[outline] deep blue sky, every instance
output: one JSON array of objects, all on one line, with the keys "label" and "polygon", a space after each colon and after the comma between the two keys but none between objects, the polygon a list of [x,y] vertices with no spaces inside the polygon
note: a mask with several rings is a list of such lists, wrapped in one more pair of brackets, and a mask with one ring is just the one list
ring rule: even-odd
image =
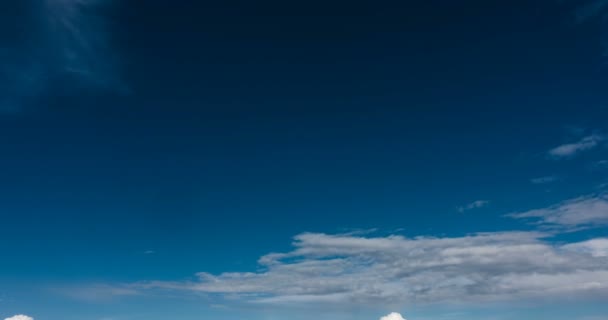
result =
[{"label": "deep blue sky", "polygon": [[[293,237],[306,232],[340,236],[356,230],[378,230],[356,236],[366,240],[394,235],[455,238],[480,232],[553,230],[550,239],[541,241],[549,247],[606,237],[606,139],[608,108],[608,76],[603,46],[602,2],[514,1],[321,1],[291,2],[121,1],[32,0],[3,2],[0,6],[0,198],[0,302],[0,318],[22,313],[44,319],[165,319],[172,310],[183,310],[174,319],[207,319],[211,317],[273,319],[293,312],[280,303],[250,308],[241,293],[282,298],[288,295],[270,290],[238,291],[226,299],[224,288],[213,291],[215,309],[188,289],[165,293],[161,284],[150,298],[140,281],[181,282],[199,272],[265,272],[256,260],[269,252],[291,252]],[[390,311],[417,313],[419,319],[486,319],[493,309],[477,310],[475,305],[439,312],[401,297],[386,310],[369,308],[349,318],[372,319]],[[597,213],[593,221],[556,223],[543,213],[546,226],[504,216],[512,213],[593,200],[598,205],[582,207]],[[536,319],[534,312],[577,319],[602,315],[594,301],[583,298],[564,307],[538,307],[496,319]],[[132,288],[137,294],[80,301],[66,291],[92,286]],[[322,320],[331,311],[322,306],[298,315]],[[601,295],[608,293],[608,279],[595,275]],[[521,297],[500,299],[501,314]],[[597,4],[597,10],[587,16],[585,6]],[[353,310],[346,305],[331,312]],[[553,150],[568,144],[563,154]]]}]

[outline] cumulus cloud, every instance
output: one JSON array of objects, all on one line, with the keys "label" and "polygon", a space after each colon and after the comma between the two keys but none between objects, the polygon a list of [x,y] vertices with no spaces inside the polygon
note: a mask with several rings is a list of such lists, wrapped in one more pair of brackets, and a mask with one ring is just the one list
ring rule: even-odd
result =
[{"label": "cumulus cloud", "polygon": [[461,213],[469,210],[481,208],[486,206],[489,205],[490,201],[486,200],[478,200],[463,206],[459,207],[458,210]]},{"label": "cumulus cloud", "polygon": [[4,319],[6,320],[34,320],[33,318],[25,315],[17,315],[7,318]]},{"label": "cumulus cloud", "polygon": [[320,304],[393,305],[398,304],[480,302],[538,297],[546,298],[608,295],[608,258],[602,253],[605,248],[603,240],[558,245],[545,241],[546,234],[534,232],[495,232],[443,238],[425,237],[407,238],[402,236],[370,237],[316,233],[304,233],[295,237],[292,251],[284,253],[271,253],[259,258],[260,268],[258,272],[229,272],[217,274],[202,272],[197,275],[196,280],[171,282],[153,281],[134,285],[140,290],[158,289],[173,290],[210,295],[258,304]]},{"label": "cumulus cloud", "polygon": [[596,147],[605,140],[605,137],[600,135],[591,135],[587,136],[576,142],[560,145],[548,151],[549,155],[555,158],[564,158],[573,156],[581,152],[586,151],[592,149]]},{"label": "cumulus cloud", "polygon": [[546,208],[532,210],[519,213],[509,214],[510,217],[518,219],[530,219],[545,226],[573,228],[595,227],[608,224],[608,194],[600,194],[598,195],[590,195],[574,198],[551,206]]},{"label": "cumulus cloud", "polygon": [[[100,12],[101,7],[109,2],[109,0],[43,0],[39,1],[24,1],[15,7],[16,12],[0,12],[0,19],[6,19],[14,15],[24,17],[14,23],[28,30],[12,41],[4,40],[0,45],[0,112],[19,111],[41,94],[53,89],[60,83],[91,87],[102,87],[106,88],[118,86],[113,55],[108,43],[106,22]],[[8,30],[7,33],[15,33],[20,30]]]},{"label": "cumulus cloud", "polygon": [[379,320],[406,320],[401,314],[396,312],[393,312],[389,314],[380,318]]}]

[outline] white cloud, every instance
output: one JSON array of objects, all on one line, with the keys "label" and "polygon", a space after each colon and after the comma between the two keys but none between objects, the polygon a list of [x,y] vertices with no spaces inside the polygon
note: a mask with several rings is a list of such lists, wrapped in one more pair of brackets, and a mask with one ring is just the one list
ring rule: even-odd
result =
[{"label": "white cloud", "polygon": [[463,206],[459,207],[458,210],[461,213],[469,210],[481,208],[486,206],[489,205],[490,201],[486,200],[478,200]]},{"label": "white cloud", "polygon": [[379,320],[406,320],[401,314],[396,312],[393,312],[389,314],[380,318]]},{"label": "white cloud", "polygon": [[532,219],[537,221],[538,223],[550,226],[573,227],[590,227],[604,225],[608,224],[608,194],[601,194],[599,195],[589,195],[568,200],[546,208],[532,210],[524,212],[511,214],[510,217],[521,219]]},{"label": "white cloud", "polygon": [[6,320],[34,320],[33,318],[25,315],[17,315],[7,318],[4,319]]},{"label": "white cloud", "polygon": [[203,272],[199,273],[196,280],[176,282],[154,281],[132,285],[140,290],[154,289],[181,290],[187,292],[212,295],[243,302],[286,305],[313,303],[318,304],[376,305],[405,305],[417,303],[464,302],[480,303],[486,301],[538,298],[581,297],[601,294],[608,295],[608,257],[602,255],[603,241],[599,240],[565,245],[556,245],[543,240],[546,234],[531,232],[506,232],[502,233],[483,233],[460,237],[437,238],[429,237],[406,238],[401,236],[373,237],[304,233],[295,237],[294,250],[284,253],[271,253],[260,258],[260,269],[256,272],[228,272],[215,275]]},{"label": "white cloud", "polygon": [[589,150],[598,146],[601,142],[605,140],[605,137],[600,135],[591,135],[586,137],[585,137],[578,141],[573,143],[564,144],[554,148],[549,151],[549,155],[555,158],[562,158],[574,156],[574,155],[583,151]]},{"label": "white cloud", "polygon": [[601,238],[597,239],[594,239],[582,242],[570,244],[564,246],[565,249],[590,254],[595,257],[608,257],[608,238]]}]

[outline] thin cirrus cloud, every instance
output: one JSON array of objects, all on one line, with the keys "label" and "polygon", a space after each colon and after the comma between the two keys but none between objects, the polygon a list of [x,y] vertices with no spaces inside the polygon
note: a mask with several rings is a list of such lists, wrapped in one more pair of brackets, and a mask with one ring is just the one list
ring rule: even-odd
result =
[{"label": "thin cirrus cloud", "polygon": [[490,201],[486,200],[477,200],[475,201],[470,203],[464,206],[459,207],[458,210],[458,211],[462,213],[463,212],[475,209],[477,209],[485,207],[490,204]]},{"label": "thin cirrus cloud", "polygon": [[298,305],[313,303],[317,305],[366,305],[381,306],[441,303],[482,303],[490,301],[520,300],[524,299],[608,297],[608,239],[602,238],[567,244],[555,244],[545,240],[550,234],[539,232],[512,232],[474,233],[468,236],[443,238],[427,237],[406,238],[402,236],[368,237],[338,234],[306,233],[294,237],[293,250],[285,253],[271,253],[259,258],[260,271],[254,272],[198,273],[195,281],[151,281],[128,285],[139,290],[164,290],[206,295],[253,304]]},{"label": "thin cirrus cloud", "polygon": [[590,135],[583,138],[578,141],[561,145],[549,150],[548,154],[554,158],[568,158],[580,153],[594,148],[600,145],[605,139],[603,135],[593,134],[595,135]]},{"label": "thin cirrus cloud", "polygon": [[[108,40],[108,21],[104,19],[100,11],[104,6],[109,4],[110,0],[42,0],[28,3],[18,7],[18,15],[25,17],[18,23],[27,25],[26,31],[14,40],[3,44],[0,54],[0,112],[18,112],[30,105],[37,97],[53,89],[59,83],[75,86],[91,88],[96,87],[118,89],[122,87],[117,76],[115,59]],[[9,18],[4,16],[16,13],[0,13],[0,18]],[[17,30],[9,31],[17,34]]]},{"label": "thin cirrus cloud", "polygon": [[531,179],[530,180],[531,183],[534,184],[546,184],[558,181],[560,179],[556,176],[542,176],[544,177],[539,177]]},{"label": "thin cirrus cloud", "polygon": [[510,214],[510,217],[518,219],[528,219],[533,221],[538,224],[548,227],[572,229],[576,229],[608,225],[608,194],[599,194],[595,195],[587,195],[567,200],[545,208],[532,210]]}]

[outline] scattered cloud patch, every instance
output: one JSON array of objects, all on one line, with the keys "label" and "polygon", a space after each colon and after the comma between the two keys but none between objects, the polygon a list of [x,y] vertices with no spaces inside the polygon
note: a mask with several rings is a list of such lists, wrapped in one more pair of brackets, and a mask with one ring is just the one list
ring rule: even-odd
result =
[{"label": "scattered cloud patch", "polygon": [[571,157],[581,152],[586,151],[592,149],[596,147],[605,140],[605,136],[597,135],[593,135],[587,136],[576,142],[560,145],[548,151],[549,155],[554,158],[566,158]]},{"label": "scattered cloud patch", "polygon": [[555,182],[560,179],[556,176],[543,176],[545,177],[540,177],[531,179],[530,182],[534,184],[546,184],[550,183]]},{"label": "scattered cloud patch", "polygon": [[401,314],[396,312],[393,312],[389,314],[380,318],[379,320],[406,320]]},{"label": "scattered cloud patch", "polygon": [[484,207],[490,204],[490,201],[486,200],[478,200],[463,206],[459,207],[458,210],[460,213],[467,211]]},{"label": "scattered cloud patch", "polygon": [[592,227],[608,225],[608,194],[601,194],[599,195],[589,195],[568,200],[551,206],[546,208],[532,210],[524,212],[511,214],[508,216],[518,219],[531,219],[539,224],[552,227],[579,228]]},{"label": "scattered cloud patch", "polygon": [[135,284],[138,290],[167,290],[209,295],[236,301],[258,304],[298,305],[312,303],[316,305],[403,305],[423,303],[480,303],[491,301],[536,298],[582,297],[608,295],[608,257],[603,256],[604,241],[599,239],[565,245],[553,244],[545,240],[547,234],[536,232],[497,232],[445,238],[425,237],[407,238],[402,236],[372,237],[315,233],[304,233],[295,237],[292,251],[284,253],[271,253],[259,258],[260,269],[255,272],[198,273],[194,281],[154,281]]},{"label": "scattered cloud patch", "polygon": [[7,318],[4,319],[6,320],[34,320],[33,318],[25,315],[17,315]]}]

